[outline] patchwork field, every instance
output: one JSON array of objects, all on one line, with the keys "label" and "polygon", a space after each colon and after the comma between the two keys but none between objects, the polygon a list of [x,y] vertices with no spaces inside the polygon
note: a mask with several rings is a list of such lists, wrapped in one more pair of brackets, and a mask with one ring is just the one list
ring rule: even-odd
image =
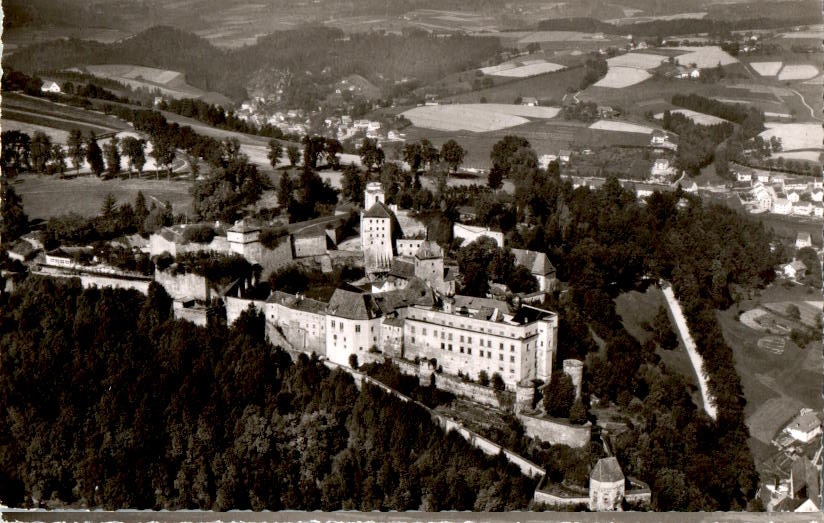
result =
[{"label": "patchwork field", "polygon": [[700,47],[679,47],[674,49],[685,52],[685,54],[679,55],[676,59],[677,63],[681,65],[687,66],[694,63],[698,68],[709,68],[718,66],[719,64],[723,66],[738,63],[738,60],[717,46],[702,46]]},{"label": "patchwork field", "polygon": [[652,54],[631,52],[629,53],[617,56],[607,59],[607,62],[610,68],[615,67],[627,67],[646,70],[653,69],[657,67],[667,60],[667,56]]},{"label": "patchwork field", "polygon": [[654,131],[652,128],[640,125],[630,123],[611,120],[600,120],[590,125],[590,129],[636,133],[650,134]]},{"label": "patchwork field", "polygon": [[453,104],[451,105],[423,106],[405,111],[402,115],[409,119],[415,126],[430,129],[445,131],[456,131],[463,130],[477,132],[484,132],[498,130],[520,125],[530,122],[526,117],[545,119],[554,117],[559,113],[559,108],[549,107],[533,107],[510,104]]},{"label": "patchwork field", "polygon": [[789,80],[807,80],[816,77],[819,73],[818,69],[815,66],[806,64],[796,64],[792,65],[785,65],[778,75],[778,80],[782,81]]},{"label": "patchwork field", "polygon": [[144,66],[117,64],[107,64],[105,65],[89,65],[85,67],[86,71],[93,75],[117,81],[136,89],[144,88],[153,91],[158,90],[162,95],[177,99],[186,98],[194,98],[226,106],[232,103],[229,99],[218,93],[204,91],[186,83],[184,75],[178,71],[158,69]]},{"label": "patchwork field", "polygon": [[[727,122],[724,119],[687,109],[674,109],[669,112],[684,115],[697,124],[709,126]],[[661,119],[664,117],[664,113],[657,113],[654,118]]]},{"label": "patchwork field", "polygon": [[645,70],[631,67],[610,67],[606,75],[593,85],[596,87],[603,87],[619,89],[635,85],[648,79],[652,76]]},{"label": "patchwork field", "polygon": [[768,140],[775,136],[781,139],[783,152],[788,152],[796,150],[820,150],[824,149],[824,129],[820,124],[808,123],[777,123],[769,122],[765,124],[767,130],[759,134],[763,139]]},{"label": "patchwork field", "polygon": [[750,66],[761,76],[776,76],[781,69],[783,62],[750,62]]}]

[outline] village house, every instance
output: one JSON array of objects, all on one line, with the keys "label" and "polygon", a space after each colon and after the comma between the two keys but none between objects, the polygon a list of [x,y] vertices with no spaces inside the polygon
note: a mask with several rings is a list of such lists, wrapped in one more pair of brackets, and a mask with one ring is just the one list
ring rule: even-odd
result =
[{"label": "village house", "polygon": [[61,93],[61,88],[56,82],[52,81],[44,81],[41,87],[41,92],[54,93]]},{"label": "village house", "polygon": [[802,201],[792,207],[792,215],[811,216],[813,213],[813,206],[812,202]]},{"label": "village house", "polygon": [[736,172],[736,177],[737,181],[742,182],[752,182],[752,170],[747,170],[741,169]]},{"label": "village house", "polygon": [[652,146],[659,146],[663,145],[667,140],[667,135],[663,132],[658,130],[654,130],[652,134],[650,142]]},{"label": "village house", "polygon": [[795,245],[796,248],[799,249],[812,246],[811,237],[810,233],[802,231],[797,233]]},{"label": "village house", "polygon": [[813,212],[813,216],[818,217],[824,217],[824,205],[820,202],[816,202],[812,204],[813,206],[812,210]]},{"label": "village house", "polygon": [[571,152],[569,150],[565,149],[561,149],[559,152],[558,157],[559,162],[563,164],[568,164],[570,161],[571,156]]},{"label": "village house", "polygon": [[799,202],[800,198],[800,194],[796,191],[792,191],[787,194],[787,198],[790,202],[795,203]]},{"label": "village house", "polygon": [[779,197],[774,200],[772,206],[772,212],[776,214],[784,215],[788,215],[792,213],[792,203],[788,199]]},{"label": "village house", "polygon": [[799,413],[790,423],[785,430],[795,439],[803,443],[809,443],[814,438],[822,434],[821,420],[818,414],[813,409],[802,409]]},{"label": "village house", "polygon": [[782,268],[782,272],[785,277],[796,280],[803,279],[806,273],[807,269],[806,265],[800,260],[793,260],[792,262],[785,264]]},{"label": "village house", "polygon": [[526,106],[535,107],[533,106],[538,106],[538,100],[534,97],[523,97],[521,101],[521,105]]}]

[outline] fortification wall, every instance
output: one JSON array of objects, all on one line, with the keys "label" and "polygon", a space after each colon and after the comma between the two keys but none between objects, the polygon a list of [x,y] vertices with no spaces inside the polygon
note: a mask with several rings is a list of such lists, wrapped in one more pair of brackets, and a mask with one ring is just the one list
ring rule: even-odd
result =
[{"label": "fortification wall", "polygon": [[248,308],[250,304],[254,305],[258,310],[263,311],[265,302],[263,301],[251,300],[242,298],[232,297],[228,295],[224,297],[224,302],[226,310],[227,325],[230,325],[238,318],[240,314]]},{"label": "fortification wall", "polygon": [[456,395],[470,399],[479,403],[497,408],[501,408],[502,406],[497,394],[491,387],[487,387],[471,382],[465,382],[460,378],[441,373],[435,374],[436,378],[435,384],[437,388],[450,392]]},{"label": "fortification wall", "polygon": [[200,326],[207,326],[207,310],[204,308],[183,308],[173,307],[174,319],[186,320]]},{"label": "fortification wall", "polygon": [[101,288],[107,287],[127,289],[134,289],[144,294],[148,294],[148,290],[151,280],[139,279],[128,279],[85,274],[72,274],[62,273],[58,271],[40,271],[34,273],[39,275],[62,278],[78,278],[84,288],[96,287]]},{"label": "fortification wall", "polygon": [[303,237],[293,236],[292,238],[294,249],[294,256],[297,258],[312,256],[317,256],[326,254],[327,249],[326,244],[327,236],[324,234],[316,236]]},{"label": "fortification wall", "polygon": [[584,447],[590,441],[591,435],[591,423],[588,422],[583,425],[573,425],[553,420],[534,417],[521,413],[517,416],[524,426],[527,436],[539,439],[552,445],[561,444],[576,448]]},{"label": "fortification wall", "polygon": [[174,274],[168,271],[164,271],[156,270],[154,279],[165,288],[166,292],[174,299],[183,301],[192,299],[205,301],[209,301],[211,297],[209,286],[205,277],[192,273],[180,274],[182,273]]},{"label": "fortification wall", "polygon": [[537,490],[534,492],[533,499],[537,502],[553,506],[571,506],[584,504],[588,506],[589,502],[589,497],[569,497],[552,494]]}]

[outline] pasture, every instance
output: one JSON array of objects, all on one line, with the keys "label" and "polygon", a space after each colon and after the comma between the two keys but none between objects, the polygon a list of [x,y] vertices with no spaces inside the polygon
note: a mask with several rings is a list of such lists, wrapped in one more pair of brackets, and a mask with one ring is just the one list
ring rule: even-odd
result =
[{"label": "pasture", "polygon": [[607,59],[607,62],[610,68],[615,67],[624,67],[648,70],[656,68],[666,61],[668,57],[654,54],[630,52]]},{"label": "pasture", "polygon": [[619,89],[635,85],[648,79],[652,76],[646,70],[630,67],[617,67],[610,66],[606,75],[593,85],[595,87],[603,87]]},{"label": "pasture", "polygon": [[0,123],[0,128],[4,131],[20,131],[25,133],[32,137],[37,132],[42,132],[51,138],[52,143],[66,144],[69,132],[46,126],[21,122],[4,117]]},{"label": "pasture", "polygon": [[783,67],[778,75],[778,80],[782,81],[803,80],[808,80],[817,76],[818,76],[819,72],[815,66],[807,64],[794,64],[792,65],[786,65]]},{"label": "pasture", "polygon": [[522,79],[513,79],[488,88],[446,97],[446,100],[456,103],[479,103],[483,98],[489,103],[511,104],[517,97],[535,97],[542,101],[552,100],[558,104],[567,93],[569,88],[577,89],[580,85],[585,73],[585,67],[571,67],[558,71]]},{"label": "pasture", "polygon": [[81,176],[70,179],[61,179],[56,176],[25,174],[17,177],[11,182],[16,192],[21,196],[25,211],[31,219],[45,219],[73,212],[89,217],[97,215],[107,194],[112,193],[120,204],[133,203],[139,191],[143,192],[149,206],[153,203],[163,205],[166,200],[170,202],[175,213],[186,213],[191,211],[190,183],[181,181],[172,181],[141,178],[104,180],[93,176]]},{"label": "pasture", "polygon": [[2,99],[2,113],[3,119],[11,119],[23,123],[33,124],[68,131],[74,128],[79,128],[84,131],[89,130],[101,133],[130,129],[130,125],[114,117],[106,115],[101,112],[82,109],[68,105],[17,93],[4,93]]},{"label": "pasture", "polygon": [[775,136],[781,139],[782,145],[782,151],[786,152],[798,150],[820,150],[824,149],[824,129],[821,124],[807,123],[777,123],[769,122],[764,125],[768,129],[759,134],[763,139],[768,140]]},{"label": "pasture", "polygon": [[[714,116],[702,113],[687,109],[672,109],[670,112],[684,115],[696,124],[709,126],[727,122],[724,119]],[[664,113],[657,113],[654,118],[661,119],[664,117]]]},{"label": "pasture", "polygon": [[686,66],[694,64],[699,68],[711,68],[719,65],[724,66],[740,62],[718,46],[701,46],[699,47],[678,47],[673,49],[684,51],[684,54],[677,56],[675,60],[678,64]]},{"label": "pasture", "polygon": [[750,62],[749,64],[759,75],[764,76],[776,76],[781,69],[783,63],[779,61],[780,62],[771,61],[773,62]]},{"label": "pasture", "polygon": [[453,104],[449,105],[421,106],[406,111],[401,114],[410,120],[415,126],[423,128],[444,131],[464,131],[483,132],[505,129],[528,123],[527,117],[544,119],[553,118],[558,114],[559,109],[552,107],[533,107],[510,104]]},{"label": "pasture", "polygon": [[654,130],[650,127],[630,123],[612,120],[600,120],[590,125],[590,129],[633,133],[651,134]]},{"label": "pasture", "polygon": [[549,62],[542,61],[535,63],[527,64],[520,66],[510,68],[506,68],[492,73],[487,73],[495,76],[515,78],[525,78],[558,71],[564,69],[565,66]]},{"label": "pasture", "polygon": [[207,92],[187,84],[184,76],[181,72],[127,64],[109,64],[105,65],[89,65],[84,68],[92,75],[117,81],[136,89],[146,89],[152,91],[159,91],[162,95],[177,99],[187,98],[202,99],[207,102],[227,106],[232,103],[228,98],[218,93]]}]

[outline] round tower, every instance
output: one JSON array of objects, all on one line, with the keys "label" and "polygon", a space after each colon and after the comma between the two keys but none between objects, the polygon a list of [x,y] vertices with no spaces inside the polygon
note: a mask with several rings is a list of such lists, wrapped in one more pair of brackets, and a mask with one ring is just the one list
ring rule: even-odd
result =
[{"label": "round tower", "polygon": [[582,390],[583,362],[575,359],[565,359],[563,362],[563,371],[570,377],[575,388],[576,399],[580,398]]},{"label": "round tower", "polygon": [[535,394],[535,388],[532,383],[521,379],[516,385],[515,396],[515,410],[516,414],[519,413],[532,410]]}]

